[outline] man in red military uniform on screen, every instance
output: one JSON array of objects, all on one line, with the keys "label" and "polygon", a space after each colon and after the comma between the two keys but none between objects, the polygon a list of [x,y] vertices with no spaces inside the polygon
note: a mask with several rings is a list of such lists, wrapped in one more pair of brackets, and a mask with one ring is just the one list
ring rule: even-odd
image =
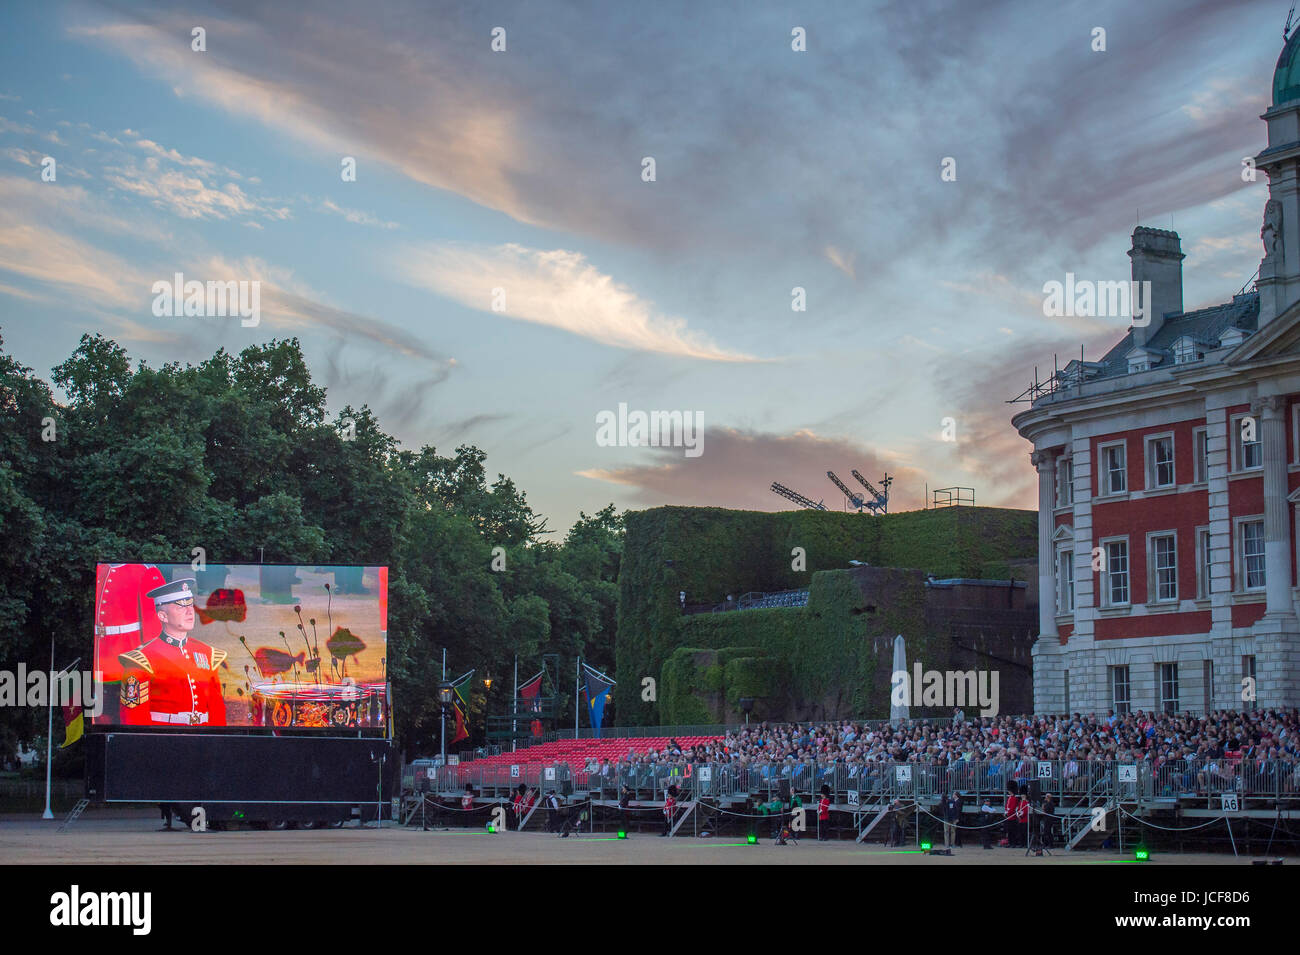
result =
[{"label": "man in red military uniform on screen", "polygon": [[161,627],[160,636],[141,647],[119,654],[122,670],[119,695],[122,725],[226,726],[226,716],[218,670],[227,653],[188,636],[195,624],[194,593],[195,579],[182,578],[149,591],[146,596],[153,601]]}]

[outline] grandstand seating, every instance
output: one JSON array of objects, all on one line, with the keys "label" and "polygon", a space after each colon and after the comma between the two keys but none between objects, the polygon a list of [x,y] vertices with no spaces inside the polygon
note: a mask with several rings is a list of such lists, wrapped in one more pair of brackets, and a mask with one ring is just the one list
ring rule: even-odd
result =
[{"label": "grandstand seating", "polygon": [[471,765],[478,767],[494,765],[567,763],[580,768],[588,758],[607,759],[613,764],[624,758],[630,750],[639,754],[653,750],[663,753],[674,738],[684,751],[692,746],[721,739],[717,736],[660,737],[620,737],[601,739],[574,739],[552,741],[512,752],[507,750],[499,754],[474,760]]}]

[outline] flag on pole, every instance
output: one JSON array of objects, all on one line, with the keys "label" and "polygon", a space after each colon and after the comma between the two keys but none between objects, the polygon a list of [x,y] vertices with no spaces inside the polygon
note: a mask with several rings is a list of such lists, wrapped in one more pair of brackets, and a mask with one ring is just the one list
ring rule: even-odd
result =
[{"label": "flag on pole", "polygon": [[453,744],[469,737],[467,714],[469,710],[469,701],[468,696],[469,682],[477,670],[472,669],[451,683],[456,697],[453,701],[453,707],[456,727],[454,737],[452,741]]},{"label": "flag on pole", "polygon": [[84,710],[78,705],[62,706],[63,715],[65,720],[65,739],[59,748],[66,748],[82,737],[84,730]]},{"label": "flag on pole", "polygon": [[593,729],[595,738],[600,738],[604,709],[611,698],[608,691],[617,683],[601,672],[583,662],[582,667],[585,678],[587,701],[589,712],[590,724]]},{"label": "flag on pole", "polygon": [[[521,700],[529,701],[527,709],[532,712],[540,712],[540,704],[538,700],[545,670],[538,672],[534,677],[526,681],[519,688],[519,696]],[[533,720],[530,726],[533,737],[538,737],[542,736],[542,723],[538,720]],[[525,708],[517,705],[517,710]]]}]

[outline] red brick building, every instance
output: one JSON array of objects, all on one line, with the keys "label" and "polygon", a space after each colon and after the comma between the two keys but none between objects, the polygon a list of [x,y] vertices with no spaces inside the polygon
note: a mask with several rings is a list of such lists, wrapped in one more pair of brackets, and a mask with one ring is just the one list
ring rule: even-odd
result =
[{"label": "red brick building", "polygon": [[1300,704],[1300,633],[1297,547],[1300,543],[1300,140],[1300,36],[1299,30],[1287,42],[1275,71],[1272,107],[1265,113],[1269,145],[1254,161],[1269,178],[1262,233],[1264,254],[1255,288],[1219,306],[1183,312],[1181,241],[1176,233],[1139,227],[1131,239],[1132,280],[1150,284],[1143,318],[1099,362],[1071,362],[1012,424],[1033,444],[1032,460],[1039,472],[1039,637],[1034,647],[1034,707],[1037,712],[1155,709],[1200,711]]}]

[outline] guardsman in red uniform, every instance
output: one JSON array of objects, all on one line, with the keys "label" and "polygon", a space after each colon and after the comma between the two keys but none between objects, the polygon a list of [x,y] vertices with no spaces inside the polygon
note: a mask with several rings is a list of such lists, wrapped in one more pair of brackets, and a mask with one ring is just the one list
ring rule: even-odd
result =
[{"label": "guardsman in red uniform", "polygon": [[831,804],[828,786],[824,784],[821,788],[820,798],[818,804],[818,841],[827,841],[829,837],[829,815]]},{"label": "guardsman in red uniform", "polygon": [[663,810],[664,818],[664,829],[660,836],[669,836],[671,831],[671,827],[676,808],[676,801],[677,787],[674,785],[667,788]]},{"label": "guardsman in red uniform", "polygon": [[122,724],[157,726],[226,726],[226,714],[218,670],[227,653],[188,636],[195,624],[194,578],[182,578],[149,591],[146,596],[153,601],[161,628],[160,636],[141,647],[119,654],[122,670],[119,697]]},{"label": "guardsman in red uniform", "polygon": [[105,683],[117,683],[121,676],[120,654],[137,648],[157,637],[161,629],[153,602],[146,593],[167,583],[157,566],[149,564],[113,564],[99,566],[97,576],[95,618],[96,653],[98,665]]}]

